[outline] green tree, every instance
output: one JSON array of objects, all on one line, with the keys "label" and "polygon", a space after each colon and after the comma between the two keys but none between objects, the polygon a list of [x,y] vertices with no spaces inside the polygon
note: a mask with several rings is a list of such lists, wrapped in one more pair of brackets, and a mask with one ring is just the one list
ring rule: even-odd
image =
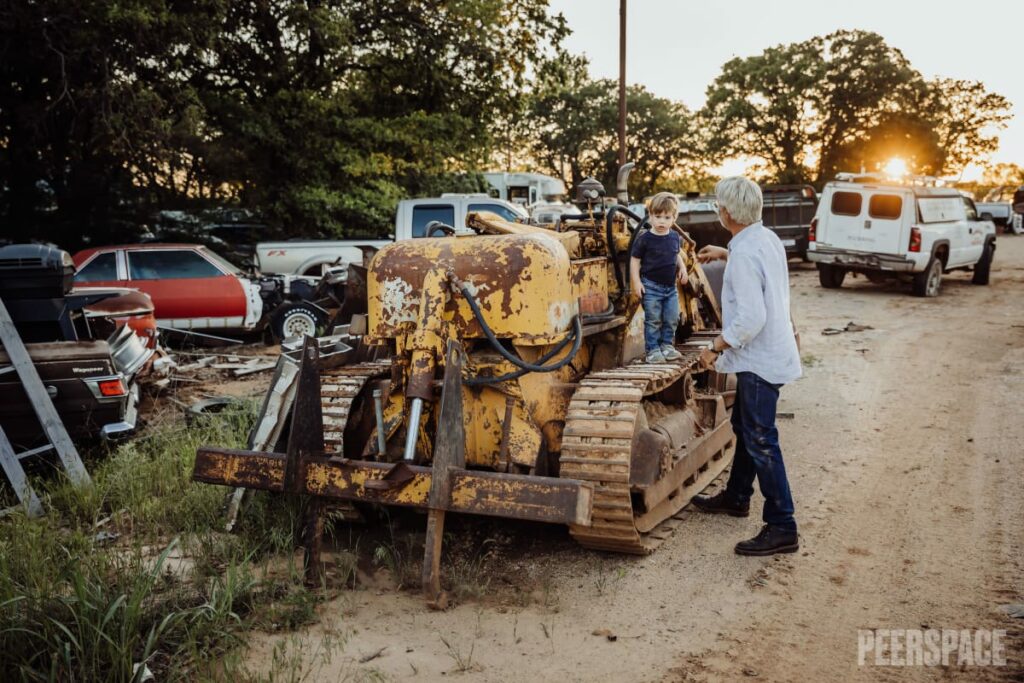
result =
[{"label": "green tree", "polygon": [[[928,175],[940,175],[945,161],[945,154],[932,121],[915,112],[887,113],[872,127],[862,132],[832,152],[834,168],[855,171],[864,170],[870,172],[880,170],[894,157],[902,158],[912,172]],[[825,175],[825,180],[833,176]]]},{"label": "green tree", "polygon": [[823,44],[825,68],[821,81],[814,89],[819,121],[815,138],[818,149],[817,180],[821,184],[843,170],[860,170],[842,167],[850,156],[850,150],[866,142],[873,130],[891,130],[890,120],[900,112],[918,112],[927,92],[925,81],[900,51],[886,44],[883,38],[877,34],[863,31],[838,31],[824,38]]},{"label": "green tree", "polygon": [[[217,0],[199,1],[172,8],[163,0],[137,0],[119,3],[41,0],[32,3],[6,2],[0,14],[0,143],[0,215],[11,237],[23,239],[28,235],[70,242],[94,232],[100,238],[119,222],[138,220],[139,205],[128,200],[144,194],[143,189],[159,189],[194,182],[196,161],[187,153],[187,142],[196,134],[196,91],[183,79],[183,62],[209,45],[223,8]],[[157,166],[163,183],[150,185],[157,175]]]},{"label": "green tree", "polygon": [[[702,115],[710,130],[709,151],[717,157],[747,155],[763,160],[768,179],[786,182],[801,182],[813,176],[819,186],[841,170],[875,170],[895,155],[907,159],[914,171],[936,174],[955,172],[995,148],[998,140],[993,133],[1008,119],[1008,103],[1002,96],[986,91],[981,83],[943,79],[927,83],[900,51],[886,44],[879,34],[862,31],[838,31],[830,35],[767,49],[762,54],[728,61],[708,90],[708,99]],[[814,171],[807,167],[811,158],[816,159]]]},{"label": "green tree", "polygon": [[826,65],[822,56],[822,39],[816,38],[808,41],[769,48],[760,55],[732,59],[722,67],[722,72],[709,87],[703,117],[707,122],[710,133],[707,148],[716,159],[733,156],[755,156],[765,161],[767,175],[780,182],[798,183],[807,181],[806,153],[811,147],[814,128],[818,124],[817,101],[817,87],[824,74]]},{"label": "green tree", "polygon": [[996,150],[999,142],[997,131],[1005,127],[1007,121],[1011,118],[1009,101],[1003,96],[986,90],[982,82],[941,78],[929,82],[929,97],[925,109],[931,121],[940,146],[945,156],[941,172],[947,174],[960,174],[968,164],[978,162],[984,156]]},{"label": "green tree", "polygon": [[[594,176],[603,182],[609,193],[614,192],[618,163],[618,83],[608,79],[593,80],[588,77],[585,58],[567,57],[550,66],[538,79],[529,114],[532,156],[543,170],[561,177],[572,187],[588,176]],[[637,164],[628,186],[632,197],[642,197],[657,189],[664,180],[682,170],[701,166],[698,132],[694,116],[683,104],[656,96],[642,86],[634,85],[627,88],[627,158]]]},{"label": "green tree", "polygon": [[66,243],[81,231],[98,240],[117,214],[124,213],[137,222],[149,209],[209,199],[234,199],[296,233],[387,230],[396,199],[464,181],[458,172],[477,167],[492,145],[492,126],[521,96],[531,66],[557,47],[566,31],[563,18],[549,15],[546,0],[254,0],[238,3],[227,0],[128,0],[117,2],[39,0],[35,3],[14,3],[2,12],[0,78],[14,86],[0,93],[0,206],[7,223],[33,229],[48,213],[58,216],[52,237]]}]

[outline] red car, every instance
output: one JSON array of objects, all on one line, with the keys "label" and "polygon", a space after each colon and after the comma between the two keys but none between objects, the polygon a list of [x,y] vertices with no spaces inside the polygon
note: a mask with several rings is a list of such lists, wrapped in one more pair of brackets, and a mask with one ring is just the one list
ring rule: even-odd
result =
[{"label": "red car", "polygon": [[243,277],[237,268],[204,246],[189,244],[135,244],[86,249],[74,255],[73,260],[77,270],[74,280],[76,285],[128,287],[140,290],[152,299],[158,324],[166,327],[182,329],[253,330],[260,322],[264,306],[259,285]]}]

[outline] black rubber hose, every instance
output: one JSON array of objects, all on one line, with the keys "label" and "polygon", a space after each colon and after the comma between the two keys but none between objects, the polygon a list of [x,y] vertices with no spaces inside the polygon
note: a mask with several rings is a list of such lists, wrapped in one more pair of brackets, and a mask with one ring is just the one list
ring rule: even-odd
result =
[{"label": "black rubber hose", "polygon": [[604,312],[585,316],[583,317],[587,323],[598,323],[608,321],[615,317],[615,308],[614,303],[610,303]]},{"label": "black rubber hose", "polygon": [[[517,379],[530,372],[525,369],[520,369],[513,372],[502,375],[490,377],[479,377],[464,379],[462,382],[468,386],[476,386],[499,383],[505,381]],[[541,364],[545,363],[563,350],[568,343],[575,339],[572,337],[567,337],[545,355],[538,359],[537,363]]]},{"label": "black rubber hose", "polygon": [[[472,378],[464,380],[464,384],[471,386],[475,386],[496,383],[504,381],[516,379],[528,373],[527,369],[519,369],[519,370],[499,376],[489,377],[482,377]],[[545,355],[538,359],[537,364],[542,365],[559,353],[569,342],[574,340],[574,335],[564,339]],[[585,316],[585,320],[589,323],[603,322],[612,319],[615,314],[614,304],[610,304],[607,310],[603,313],[592,316]]]},{"label": "black rubber hose", "polygon": [[[637,230],[632,232],[629,240],[628,249],[629,254],[631,255],[636,239],[643,233],[645,229],[651,229],[646,218],[645,218]],[[627,280],[630,287],[627,287],[625,291],[629,294],[631,287],[631,280]]]},{"label": "black rubber hose", "polygon": [[[626,290],[623,280],[623,276],[619,269],[618,256],[613,237],[612,228],[614,216],[618,213],[622,213],[628,217],[632,218],[639,224],[644,220],[625,207],[620,205],[613,205],[608,210],[605,217],[606,229],[606,239],[613,268],[614,273],[620,292],[625,292]],[[630,228],[627,220],[626,225],[628,230],[634,235],[637,230]]]},{"label": "black rubber hose", "polygon": [[[484,319],[478,304],[466,285],[464,283],[460,289],[485,335],[493,348],[504,358],[515,366],[528,372],[551,372],[567,365],[574,357],[581,347],[583,336],[581,319],[579,315],[574,317],[574,325],[572,334],[573,346],[568,355],[564,358],[551,365],[535,364],[527,363],[504,348]],[[568,342],[568,337],[563,342]]]},{"label": "black rubber hose", "polygon": [[562,232],[563,224],[565,220],[584,220],[588,218],[588,216],[584,214],[564,214],[559,217],[556,228],[556,232]]},{"label": "black rubber hose", "polygon": [[440,231],[447,236],[451,236],[456,233],[456,229],[452,226],[450,226],[440,221],[435,220],[428,223],[426,226],[427,237],[433,237],[435,232]]}]

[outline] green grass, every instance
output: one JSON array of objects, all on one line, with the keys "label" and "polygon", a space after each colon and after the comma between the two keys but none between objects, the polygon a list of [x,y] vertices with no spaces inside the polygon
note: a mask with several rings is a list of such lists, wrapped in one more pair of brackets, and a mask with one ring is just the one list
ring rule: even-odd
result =
[{"label": "green grass", "polygon": [[225,656],[238,647],[243,632],[251,627],[291,629],[314,620],[316,597],[302,586],[299,567],[268,571],[268,559],[285,552],[291,558],[298,512],[293,501],[257,494],[245,509],[242,527],[236,536],[221,532],[226,489],[190,481],[196,448],[204,443],[241,448],[253,420],[253,406],[244,410],[220,415],[187,427],[163,427],[123,445],[90,466],[94,486],[79,490],[60,480],[36,481],[48,513],[35,521],[15,513],[0,522],[0,681],[137,681],[143,665],[161,680],[244,680],[252,678]]}]

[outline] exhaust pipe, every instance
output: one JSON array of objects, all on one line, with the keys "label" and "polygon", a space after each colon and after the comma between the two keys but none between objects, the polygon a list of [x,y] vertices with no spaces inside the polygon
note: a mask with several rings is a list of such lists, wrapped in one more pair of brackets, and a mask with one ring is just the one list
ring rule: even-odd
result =
[{"label": "exhaust pipe", "polygon": [[628,162],[620,167],[617,176],[617,199],[620,204],[624,205],[628,205],[629,201],[628,188],[628,179],[629,175],[635,166],[635,162]]}]

